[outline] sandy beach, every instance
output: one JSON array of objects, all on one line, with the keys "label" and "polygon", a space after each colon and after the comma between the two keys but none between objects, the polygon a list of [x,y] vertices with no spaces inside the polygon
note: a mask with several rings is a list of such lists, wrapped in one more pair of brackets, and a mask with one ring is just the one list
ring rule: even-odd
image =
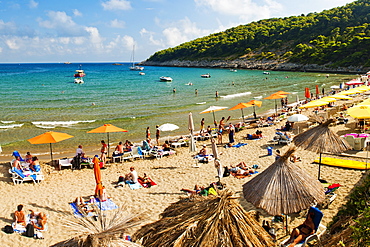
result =
[{"label": "sandy beach", "polygon": [[[109,164],[108,169],[102,170],[102,180],[107,189],[108,195],[118,206],[124,208],[128,213],[137,214],[144,213],[148,216],[144,224],[157,220],[161,212],[172,203],[178,201],[180,196],[187,196],[184,192],[179,191],[183,188],[192,189],[195,184],[206,185],[216,181],[216,170],[213,162],[206,164],[201,164],[199,168],[192,167],[195,161],[192,157],[188,147],[175,148],[177,154],[159,159],[148,159]],[[66,220],[74,219],[69,203],[77,197],[81,196],[87,199],[94,194],[95,182],[93,170],[88,168],[73,171],[69,169],[57,170],[47,164],[41,164],[46,179],[39,184],[27,183],[14,186],[8,173],[10,166],[9,160],[0,164],[0,171],[2,175],[0,179],[0,191],[3,196],[0,208],[1,213],[0,220],[2,227],[12,223],[12,216],[18,204],[23,204],[26,210],[30,209],[48,213],[48,229],[44,234],[45,239],[39,240],[26,238],[18,234],[6,234],[1,231],[0,238],[3,246],[49,246],[58,242],[74,236],[69,230],[63,226]],[[280,149],[283,154],[289,146],[273,145],[269,142],[274,136],[277,128],[286,122],[284,121],[275,126],[260,128],[263,132],[263,138],[259,140],[246,140],[242,137],[256,132],[256,128],[246,129],[236,133],[236,142],[248,143],[238,148],[226,148],[219,146],[217,150],[223,154],[219,157],[223,166],[235,165],[243,161],[249,165],[259,164],[261,172],[274,162],[275,156],[267,156],[267,146]],[[346,201],[348,194],[360,180],[363,175],[362,171],[346,169],[336,167],[322,166],[321,177],[331,183],[338,183],[342,185],[337,191],[338,196],[328,208],[323,210],[324,216],[322,223],[326,226],[338,210]],[[129,172],[130,166],[134,166],[140,177],[144,173],[148,174],[158,185],[150,188],[143,188],[136,190],[131,190],[128,186],[116,188],[114,186],[119,177]],[[239,198],[241,205],[248,211],[257,209],[244,199],[242,193],[242,185],[257,175],[242,179],[238,179],[231,176],[222,179],[228,188],[234,191]],[[313,178],[317,177],[318,165],[311,162],[319,155],[298,149],[297,153],[303,160],[294,164],[303,167]],[[294,215],[290,219],[289,226],[296,226],[304,219],[298,215]],[[352,131],[343,125],[338,125],[332,128],[336,132]],[[210,153],[211,151],[210,140],[196,143],[198,151],[202,144],[207,144]],[[364,161],[364,152],[358,152],[356,158],[348,158]],[[278,235],[283,235],[285,230],[278,224]],[[260,210],[262,218],[271,219],[263,210]],[[91,155],[99,152],[91,150],[86,153]],[[224,144],[228,139],[224,134]],[[48,156],[41,158],[46,161]],[[67,156],[72,157],[73,153]]]}]

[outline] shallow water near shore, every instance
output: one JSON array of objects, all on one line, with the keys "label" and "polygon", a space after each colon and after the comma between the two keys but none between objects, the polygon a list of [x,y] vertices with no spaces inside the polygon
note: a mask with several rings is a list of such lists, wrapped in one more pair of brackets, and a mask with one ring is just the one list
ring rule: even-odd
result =
[{"label": "shallow water near shore", "polygon": [[[204,116],[206,125],[212,125],[213,119],[212,114],[197,114],[212,105],[230,107],[242,102],[247,102],[253,99],[263,98],[277,91],[282,90],[293,93],[288,97],[289,103],[296,101],[296,97],[303,99],[304,88],[308,87],[312,90],[318,85],[326,91],[330,91],[330,86],[339,84],[356,77],[352,75],[332,74],[328,77],[323,73],[284,72],[272,71],[268,76],[257,70],[240,70],[233,72],[227,69],[162,67],[145,67],[145,75],[139,75],[139,71],[129,71],[129,63],[118,67],[108,63],[86,63],[81,65],[86,74],[85,84],[73,84],[73,74],[80,64],[0,64],[0,83],[1,87],[0,98],[2,109],[0,116],[0,144],[3,150],[2,155],[9,154],[14,150],[29,150],[35,153],[49,152],[49,145],[32,145],[26,140],[50,130],[72,134],[74,138],[55,144],[55,149],[60,152],[64,150],[73,151],[79,143],[87,147],[99,146],[100,139],[106,139],[107,134],[87,134],[86,132],[107,123],[126,129],[127,133],[110,133],[110,142],[114,143],[128,139],[134,142],[139,142],[145,138],[145,128],[150,126],[153,137],[156,124],[172,123],[180,126],[178,130],[171,132],[162,132],[161,136],[188,134],[187,120],[189,111],[193,113],[195,129],[199,130],[199,122]],[[215,113],[217,122],[222,116],[229,117],[234,121],[241,118],[241,110],[230,111],[224,110]],[[257,115],[274,108],[275,100],[263,100],[263,106],[257,109]],[[169,76],[173,78],[173,82],[159,82],[159,76]],[[245,108],[244,116],[250,116],[253,112],[253,108]],[[210,73],[211,78],[201,78],[200,74]],[[215,98],[215,91],[219,92],[220,98]],[[172,92],[176,87],[176,93]],[[197,88],[198,94],[194,94]]]}]

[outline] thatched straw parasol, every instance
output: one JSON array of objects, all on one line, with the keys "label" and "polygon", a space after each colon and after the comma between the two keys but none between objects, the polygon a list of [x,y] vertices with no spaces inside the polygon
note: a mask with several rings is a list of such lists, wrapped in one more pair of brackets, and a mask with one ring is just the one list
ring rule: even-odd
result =
[{"label": "thatched straw parasol", "polygon": [[242,186],[243,190],[244,198],[257,207],[264,209],[269,215],[278,215],[295,213],[312,206],[315,202],[320,203],[325,199],[324,188],[317,180],[313,178],[304,170],[295,164],[290,162],[289,158],[294,151],[294,148],[290,148],[287,152],[261,173]]},{"label": "thatched straw parasol", "polygon": [[129,229],[138,226],[141,222],[141,218],[137,216],[127,216],[123,215],[122,211],[105,211],[102,213],[99,209],[95,208],[97,215],[97,221],[92,217],[87,217],[86,212],[80,211],[84,217],[76,218],[72,221],[67,220],[65,226],[70,228],[72,236],[73,232],[81,234],[80,235],[58,243],[51,246],[53,247],[92,247],[96,246],[103,247],[140,247],[141,245],[131,242],[125,239],[125,235]]},{"label": "thatched straw parasol", "polygon": [[329,125],[335,121],[334,119],[329,119],[317,126],[307,130],[294,137],[293,142],[296,146],[310,151],[315,152],[320,154],[318,177],[320,181],[321,160],[321,156],[323,152],[336,153],[340,153],[350,149],[352,149],[348,142],[341,138],[335,133],[329,129]]},{"label": "thatched straw parasol", "polygon": [[182,199],[170,206],[161,214],[162,218],[155,222],[144,226],[134,234],[133,239],[143,239],[142,244],[147,247],[161,246],[162,247],[187,247],[194,246],[203,247],[210,246],[219,247],[223,246],[234,247],[251,246],[260,247],[273,246],[271,238],[255,219],[241,207],[238,201],[230,190],[219,191],[219,196],[210,195],[205,197],[201,196],[196,196],[189,198]]}]

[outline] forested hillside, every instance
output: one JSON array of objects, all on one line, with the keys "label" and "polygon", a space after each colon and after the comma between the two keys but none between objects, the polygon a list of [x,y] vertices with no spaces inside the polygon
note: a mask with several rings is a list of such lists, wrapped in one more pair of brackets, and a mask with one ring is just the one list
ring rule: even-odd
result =
[{"label": "forested hillside", "polygon": [[175,47],[160,51],[151,56],[147,61],[152,62],[163,62],[175,60],[184,61],[202,61],[243,59],[250,60],[272,60],[293,63],[327,65],[334,67],[363,66],[370,67],[370,0],[359,0],[341,7],[335,8],[318,13],[312,13],[305,15],[262,20],[239,26],[185,43]]}]

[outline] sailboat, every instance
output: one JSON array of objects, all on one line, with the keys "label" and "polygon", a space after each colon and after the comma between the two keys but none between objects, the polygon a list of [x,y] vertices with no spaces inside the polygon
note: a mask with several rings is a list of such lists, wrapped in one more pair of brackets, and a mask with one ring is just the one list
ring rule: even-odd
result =
[{"label": "sailboat", "polygon": [[140,71],[144,70],[144,67],[135,65],[134,62],[134,56],[135,46],[133,46],[132,59],[132,66],[129,67],[130,70]]}]

